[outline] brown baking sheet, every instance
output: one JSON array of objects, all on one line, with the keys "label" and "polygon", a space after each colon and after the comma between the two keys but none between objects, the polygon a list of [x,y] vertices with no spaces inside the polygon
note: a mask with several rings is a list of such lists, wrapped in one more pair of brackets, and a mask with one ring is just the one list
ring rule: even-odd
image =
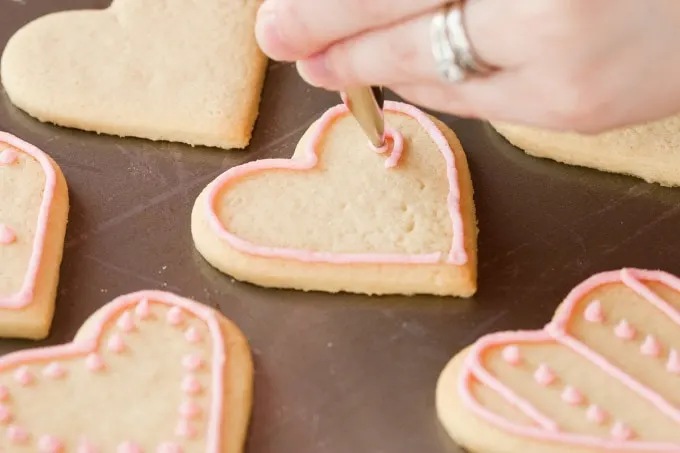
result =
[{"label": "brown baking sheet", "polygon": [[[271,63],[269,69],[259,119],[252,144],[246,151],[224,151],[103,136],[41,124],[11,106],[4,92],[0,93],[0,130],[11,132],[50,153],[64,170],[70,189],[71,207],[56,314],[48,344],[69,341],[85,318],[115,296],[141,289],[165,289],[213,305],[239,324],[250,340],[256,363],[255,402],[246,453],[292,452],[301,453],[452,453],[461,451],[442,433],[434,409],[434,388],[439,372],[452,355],[484,333],[502,329],[539,327],[549,320],[558,302],[571,287],[595,272],[626,266],[657,268],[680,274],[680,191],[658,187],[632,178],[601,173],[531,158],[505,143],[484,124],[438,115],[458,133],[470,161],[480,228],[480,290],[473,300],[426,297],[368,297],[268,290],[236,282],[212,269],[193,248],[188,221],[194,199],[205,185],[227,168],[261,157],[290,157],[301,134],[322,112],[339,101],[336,95],[306,87],[290,65]],[[0,0],[0,49],[18,27],[45,13],[62,9],[106,7],[108,0]],[[0,340],[0,354],[32,346],[31,342]]]}]

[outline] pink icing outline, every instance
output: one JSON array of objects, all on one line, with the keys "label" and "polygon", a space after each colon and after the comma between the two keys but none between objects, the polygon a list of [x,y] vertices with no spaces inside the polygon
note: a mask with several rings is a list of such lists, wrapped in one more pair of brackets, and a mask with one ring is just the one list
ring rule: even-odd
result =
[{"label": "pink icing outline", "polygon": [[[295,260],[303,262],[319,262],[337,264],[372,263],[417,264],[434,264],[440,262],[442,256],[441,252],[422,254],[337,253],[309,251],[296,249],[270,247],[257,245],[235,235],[227,230],[217,216],[215,206],[220,192],[230,183],[248,174],[277,169],[304,171],[314,169],[318,162],[317,148],[326,130],[334,120],[350,112],[343,103],[328,110],[312,127],[315,128],[303,160],[281,159],[267,159],[250,162],[230,169],[217,178],[211,185],[207,194],[205,207],[209,224],[218,237],[228,242],[230,246],[243,253],[271,258],[279,258]],[[460,206],[460,192],[455,158],[446,138],[436,125],[423,112],[412,106],[398,102],[386,101],[384,110],[404,114],[416,120],[428,132],[446,161],[449,192],[447,199],[449,214],[452,224],[452,244],[445,261],[450,264],[463,265],[467,263],[468,257],[464,244],[464,229]]]},{"label": "pink icing outline", "polygon": [[[489,423],[512,434],[551,442],[599,448],[607,450],[630,451],[680,452],[680,444],[670,443],[608,439],[591,436],[560,432],[554,421],[540,413],[533,405],[519,396],[486,371],[481,361],[484,352],[488,349],[509,344],[556,342],[567,346],[642,397],[653,404],[663,413],[676,422],[680,424],[680,412],[669,403],[659,394],[639,383],[567,333],[567,326],[581,300],[598,287],[612,283],[623,283],[640,295],[653,306],[680,325],[680,316],[677,311],[638,280],[654,281],[662,283],[680,293],[680,279],[664,272],[624,269],[619,271],[605,272],[591,277],[572,290],[556,313],[552,321],[541,331],[495,333],[484,337],[472,346],[458,381],[458,391],[464,404],[478,416]],[[501,417],[477,402],[473,395],[471,384],[473,378],[477,379],[530,418],[537,426],[520,425]]]},{"label": "pink icing outline", "polygon": [[6,296],[0,296],[0,308],[11,309],[23,309],[31,303],[41,262],[50,211],[57,179],[55,170],[47,155],[36,147],[8,133],[0,132],[0,141],[5,143],[36,159],[40,164],[45,175],[45,184],[41,204],[38,215],[37,224],[29,264],[20,290],[16,293]]},{"label": "pink icing outline", "polygon": [[8,354],[0,358],[0,373],[30,362],[47,362],[59,358],[85,358],[91,353],[99,351],[101,347],[105,347],[103,338],[111,321],[127,309],[132,308],[144,297],[163,305],[180,307],[205,323],[210,333],[212,340],[211,372],[212,376],[210,395],[211,404],[207,430],[207,452],[212,453],[220,453],[223,418],[223,390],[224,365],[226,360],[223,337],[219,322],[212,310],[196,302],[163,291],[140,291],[115,298],[105,306],[90,328],[91,335],[87,338],[79,339],[67,344],[21,351]]}]

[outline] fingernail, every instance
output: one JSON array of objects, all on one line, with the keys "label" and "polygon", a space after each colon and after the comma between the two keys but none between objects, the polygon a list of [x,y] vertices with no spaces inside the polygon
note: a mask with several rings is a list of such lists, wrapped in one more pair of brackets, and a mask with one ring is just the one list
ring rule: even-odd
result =
[{"label": "fingernail", "polygon": [[328,65],[328,60],[325,52],[314,56],[308,59],[297,62],[297,68],[300,75],[306,82],[313,86],[318,87],[330,88],[334,83],[334,77]]},{"label": "fingernail", "polygon": [[257,41],[263,52],[273,59],[281,59],[288,51],[286,45],[281,36],[278,26],[276,6],[276,2],[272,0],[267,0],[260,8],[258,12],[255,31]]}]

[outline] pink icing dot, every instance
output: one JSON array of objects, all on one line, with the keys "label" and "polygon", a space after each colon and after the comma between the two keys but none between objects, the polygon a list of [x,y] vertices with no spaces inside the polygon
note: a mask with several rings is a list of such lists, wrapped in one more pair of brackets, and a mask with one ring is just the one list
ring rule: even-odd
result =
[{"label": "pink icing dot", "polygon": [[132,332],[135,328],[134,320],[131,313],[129,311],[125,311],[120,317],[117,322],[117,325],[120,330],[127,333]]},{"label": "pink icing dot", "polygon": [[189,371],[196,371],[203,367],[204,363],[202,358],[198,355],[194,354],[190,354],[185,356],[182,360],[182,366]]},{"label": "pink icing dot", "polygon": [[112,351],[118,353],[122,352],[125,348],[125,344],[122,338],[119,334],[113,334],[110,338],[108,342],[108,348]]},{"label": "pink icing dot", "polygon": [[122,442],[117,448],[117,453],[142,453],[142,451],[141,447],[136,444],[132,442]]},{"label": "pink icing dot", "polygon": [[27,366],[21,366],[14,372],[14,377],[17,382],[23,386],[27,386],[32,384],[35,380],[34,376]]},{"label": "pink icing dot", "polygon": [[550,385],[556,381],[556,377],[553,371],[545,364],[541,364],[536,371],[534,376],[535,381],[540,385],[546,387]]},{"label": "pink icing dot", "polygon": [[197,343],[201,341],[201,336],[198,330],[194,327],[191,327],[187,329],[185,336],[187,340],[191,343]]},{"label": "pink icing dot", "polygon": [[46,366],[43,370],[43,375],[54,379],[58,379],[62,377],[66,374],[66,370],[57,362],[52,362]]},{"label": "pink icing dot", "polygon": [[0,385],[0,401],[5,401],[7,400],[9,396],[9,392],[6,386],[2,385]]},{"label": "pink icing dot", "polygon": [[165,442],[161,444],[160,444],[157,449],[157,453],[182,453],[182,448],[178,444],[170,442]]},{"label": "pink icing dot", "polygon": [[2,404],[0,404],[0,423],[4,424],[9,423],[12,419],[12,414],[10,410],[6,405]]},{"label": "pink icing dot", "polygon": [[575,406],[579,405],[583,403],[584,399],[583,395],[576,389],[570,386],[567,386],[562,393],[561,397],[563,401],[570,405]]},{"label": "pink icing dot", "polygon": [[674,349],[669,353],[669,357],[666,366],[667,370],[671,373],[676,374],[680,374],[680,356],[677,351]]},{"label": "pink icing dot", "polygon": [[187,420],[180,420],[177,425],[175,432],[177,436],[185,438],[192,438],[196,436],[197,432],[191,423]]},{"label": "pink icing dot", "polygon": [[172,307],[167,313],[167,320],[171,325],[176,326],[180,325],[184,319],[184,315],[182,311],[179,307]]},{"label": "pink icing dot", "polygon": [[3,150],[0,154],[0,165],[10,165],[16,162],[18,158],[18,154],[13,150],[8,148],[8,149]]},{"label": "pink icing dot", "polygon": [[28,432],[23,428],[19,426],[15,425],[10,425],[7,430],[7,435],[10,442],[18,444],[24,443],[28,440],[30,436]]},{"label": "pink icing dot", "polygon": [[63,443],[53,436],[46,435],[41,437],[38,441],[38,450],[42,453],[57,453],[63,451],[64,446]]},{"label": "pink icing dot", "polygon": [[636,333],[635,329],[624,319],[616,326],[615,330],[615,334],[618,338],[626,340],[631,340],[635,337]]},{"label": "pink icing dot", "polygon": [[16,240],[16,236],[13,230],[8,226],[4,224],[0,224],[0,244],[4,245],[8,245],[12,243]]},{"label": "pink icing dot", "polygon": [[516,366],[521,363],[521,356],[519,348],[516,346],[506,346],[502,352],[502,356],[505,361],[511,365]]},{"label": "pink icing dot", "polygon": [[77,453],[98,453],[98,451],[95,446],[90,443],[86,440],[82,440],[78,446],[77,449]]},{"label": "pink icing dot", "polygon": [[613,427],[611,431],[611,436],[615,439],[621,441],[626,441],[632,438],[634,434],[630,428],[621,422],[617,422]]},{"label": "pink icing dot", "polygon": [[201,383],[193,375],[189,375],[184,378],[182,385],[182,390],[186,393],[191,395],[200,393],[202,389]]},{"label": "pink icing dot", "polygon": [[661,347],[659,343],[654,336],[648,335],[645,340],[640,349],[642,354],[651,357],[659,357],[661,353]]},{"label": "pink icing dot", "polygon": [[192,401],[186,401],[180,405],[179,412],[181,416],[187,419],[194,419],[199,417],[201,413],[201,409],[199,405]]},{"label": "pink icing dot", "polygon": [[143,298],[137,305],[135,308],[135,312],[139,318],[143,320],[149,318],[151,315],[151,311],[148,299],[147,298]]},{"label": "pink icing dot", "polygon": [[604,320],[604,316],[600,300],[595,300],[589,304],[584,313],[584,317],[588,322],[595,323],[602,323]]},{"label": "pink icing dot", "polygon": [[603,424],[607,418],[607,414],[601,408],[596,405],[592,405],[588,408],[586,416],[588,420],[599,425]]},{"label": "pink icing dot", "polygon": [[88,370],[94,372],[102,370],[105,366],[103,361],[99,354],[95,353],[90,353],[86,359],[86,366]]}]

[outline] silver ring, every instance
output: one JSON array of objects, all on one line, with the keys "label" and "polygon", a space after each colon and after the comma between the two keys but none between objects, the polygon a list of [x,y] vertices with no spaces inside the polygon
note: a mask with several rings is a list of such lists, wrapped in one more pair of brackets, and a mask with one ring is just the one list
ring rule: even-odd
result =
[{"label": "silver ring", "polygon": [[434,15],[431,25],[431,39],[432,49],[436,64],[437,70],[442,78],[449,83],[458,83],[466,80],[471,77],[477,77],[487,75],[493,72],[497,69],[483,62],[475,53],[470,42],[465,25],[464,11],[466,4],[466,0],[458,0],[444,7]]}]

